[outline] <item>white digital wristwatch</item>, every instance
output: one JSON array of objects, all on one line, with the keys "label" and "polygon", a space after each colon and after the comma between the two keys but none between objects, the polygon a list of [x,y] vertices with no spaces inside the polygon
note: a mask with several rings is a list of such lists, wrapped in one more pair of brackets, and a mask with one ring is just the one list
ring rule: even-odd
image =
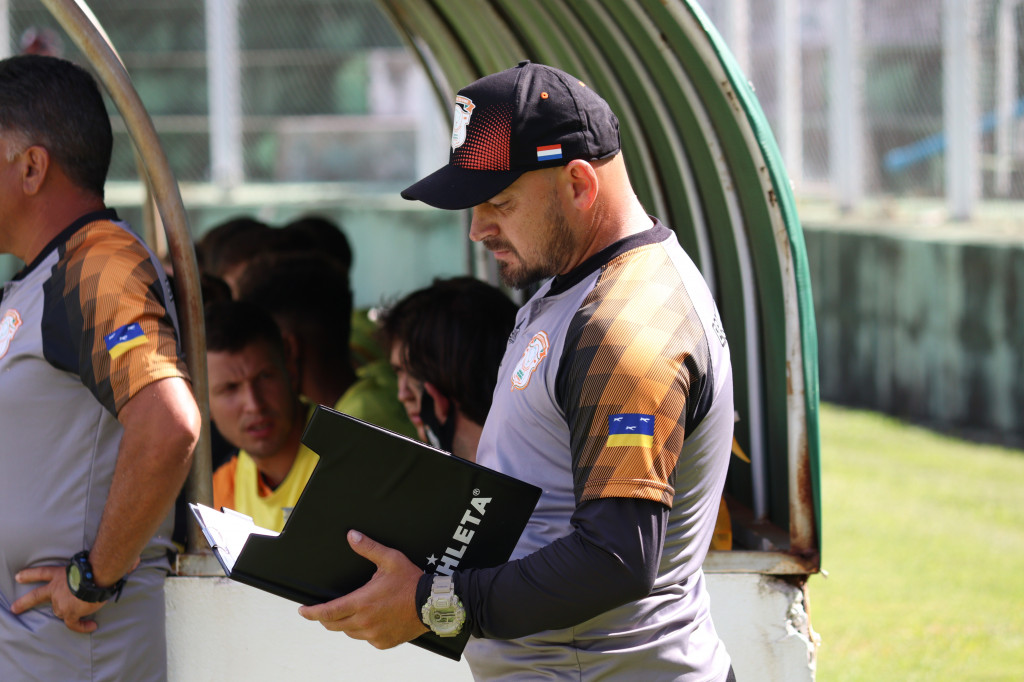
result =
[{"label": "white digital wristwatch", "polygon": [[430,595],[422,607],[421,616],[423,623],[439,636],[444,637],[453,637],[460,633],[465,622],[466,615],[464,607],[455,592],[452,576],[435,575],[432,580]]}]

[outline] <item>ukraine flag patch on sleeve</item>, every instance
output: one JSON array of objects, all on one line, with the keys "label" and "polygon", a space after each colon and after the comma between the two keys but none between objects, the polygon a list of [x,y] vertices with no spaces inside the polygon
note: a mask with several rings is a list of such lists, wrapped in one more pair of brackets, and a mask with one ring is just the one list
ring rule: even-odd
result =
[{"label": "ukraine flag patch on sleeve", "polygon": [[106,347],[112,359],[116,359],[129,350],[146,343],[147,339],[141,327],[138,323],[131,323],[120,328],[108,335],[104,337]]},{"label": "ukraine flag patch on sleeve", "polygon": [[653,447],[654,415],[636,413],[612,414],[608,417],[609,423],[607,447],[623,446],[632,446]]}]

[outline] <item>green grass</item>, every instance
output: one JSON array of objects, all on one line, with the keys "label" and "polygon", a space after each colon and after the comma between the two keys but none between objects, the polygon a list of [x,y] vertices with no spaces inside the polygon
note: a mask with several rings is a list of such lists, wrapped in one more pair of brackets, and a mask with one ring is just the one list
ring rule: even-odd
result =
[{"label": "green grass", "polygon": [[810,582],[811,621],[820,638],[817,679],[821,682],[852,680],[1024,680],[1024,452],[960,441],[872,413],[821,406],[823,532],[823,566],[829,577],[813,576]]}]

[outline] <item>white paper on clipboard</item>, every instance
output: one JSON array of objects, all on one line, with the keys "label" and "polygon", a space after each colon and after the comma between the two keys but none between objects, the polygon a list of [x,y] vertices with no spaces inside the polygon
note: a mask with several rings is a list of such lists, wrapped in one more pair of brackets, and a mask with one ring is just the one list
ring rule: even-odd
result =
[{"label": "white paper on clipboard", "polygon": [[189,506],[196,518],[203,533],[228,577],[236,561],[250,535],[278,536],[279,532],[257,526],[251,517],[226,508],[222,512],[201,504],[190,503]]}]

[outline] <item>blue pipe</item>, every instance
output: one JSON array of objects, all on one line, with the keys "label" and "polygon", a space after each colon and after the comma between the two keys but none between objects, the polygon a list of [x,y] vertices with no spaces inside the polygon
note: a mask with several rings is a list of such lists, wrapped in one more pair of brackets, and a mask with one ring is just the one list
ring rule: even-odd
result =
[{"label": "blue pipe", "polygon": [[[907,145],[891,149],[883,156],[883,166],[887,173],[898,173],[931,157],[944,152],[946,145],[945,133],[937,133]],[[993,111],[985,114],[979,121],[978,132],[982,134],[992,131],[996,127],[998,120],[997,113]],[[1013,118],[1019,118],[1024,115],[1024,98],[1019,98],[1012,113]]]}]

